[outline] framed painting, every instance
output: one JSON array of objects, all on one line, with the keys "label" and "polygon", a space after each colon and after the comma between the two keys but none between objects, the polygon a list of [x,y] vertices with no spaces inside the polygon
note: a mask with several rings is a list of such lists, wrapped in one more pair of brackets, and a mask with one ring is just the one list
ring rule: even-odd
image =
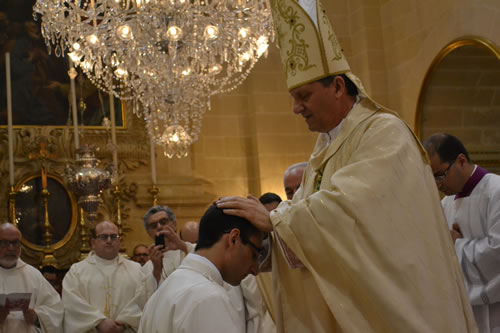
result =
[{"label": "framed painting", "polygon": [[[42,194],[42,180],[39,174],[32,174],[21,180],[15,187],[16,195],[15,205],[17,225],[23,236],[22,242],[27,247],[41,252],[45,246],[44,237],[45,208]],[[77,222],[77,208],[76,201],[73,195],[65,186],[63,179],[54,174],[47,174],[47,187],[50,194],[48,197],[48,218],[52,229],[51,248],[57,249],[65,245],[69,240],[75,231]]]},{"label": "framed painting", "polygon": [[[0,110],[0,126],[6,126],[7,122],[6,101],[6,80],[5,53],[10,52],[13,120],[14,127],[39,126],[65,126],[72,125],[72,117],[70,101],[70,80],[68,74],[69,62],[67,57],[57,57],[52,50],[50,53],[41,34],[40,20],[34,21],[32,8],[36,0],[5,0],[0,2]],[[109,95],[101,91],[89,81],[79,69],[77,79],[75,79],[79,125],[97,128],[103,128],[103,120],[106,116],[109,120]],[[116,124],[118,128],[125,128],[125,104],[115,98],[115,110],[121,110],[116,115]]]}]

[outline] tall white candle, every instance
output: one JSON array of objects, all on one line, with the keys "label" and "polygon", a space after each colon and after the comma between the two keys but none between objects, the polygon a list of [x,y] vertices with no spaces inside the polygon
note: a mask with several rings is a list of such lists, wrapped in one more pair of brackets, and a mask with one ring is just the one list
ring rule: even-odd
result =
[{"label": "tall white candle", "polygon": [[116,172],[118,175],[118,160],[117,153],[116,132],[116,125],[115,114],[114,99],[112,94],[109,94],[109,98],[111,127],[112,143],[114,148],[113,151],[113,164]]},{"label": "tall white candle", "polygon": [[151,165],[152,179],[153,185],[156,185],[157,183],[156,166],[155,149],[155,145],[154,141],[152,137],[150,137],[150,149],[151,161]]},{"label": "tall white candle", "polygon": [[72,114],[73,119],[74,135],[75,150],[79,150],[79,137],[78,124],[77,103],[76,96],[75,79],[76,75],[77,77],[77,73],[74,67],[73,63],[70,59],[70,69],[68,72],[68,74],[70,78],[71,100]]},{"label": "tall white candle", "polygon": [[6,76],[6,80],[7,108],[8,134],[8,143],[9,165],[9,175],[10,185],[14,187],[14,162],[13,139],[13,134],[12,111],[12,101],[11,82],[10,59],[10,53],[5,53]]}]

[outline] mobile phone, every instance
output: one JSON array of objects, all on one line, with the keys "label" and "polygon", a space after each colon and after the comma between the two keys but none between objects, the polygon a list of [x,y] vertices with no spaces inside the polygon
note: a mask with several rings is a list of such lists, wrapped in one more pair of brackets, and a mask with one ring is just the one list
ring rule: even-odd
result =
[{"label": "mobile phone", "polygon": [[156,235],[155,238],[155,245],[160,245],[165,246],[165,244],[164,235]]}]

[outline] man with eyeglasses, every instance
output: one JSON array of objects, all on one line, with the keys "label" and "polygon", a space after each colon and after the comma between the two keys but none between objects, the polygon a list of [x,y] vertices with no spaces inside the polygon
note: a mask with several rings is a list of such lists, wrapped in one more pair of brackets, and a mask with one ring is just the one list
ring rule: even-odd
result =
[{"label": "man with eyeglasses", "polygon": [[97,224],[95,229],[91,230],[91,240],[92,250],[86,259],[78,263],[72,265],[69,271],[64,278],[62,298],[65,310],[64,325],[65,332],[135,332],[138,326],[143,307],[147,299],[146,288],[146,277],[138,263],[119,257],[120,241],[117,226],[111,222],[105,221]]},{"label": "man with eyeglasses", "polygon": [[465,284],[476,320],[480,332],[500,332],[500,176],[491,173],[477,165],[471,163],[467,150],[459,139],[449,134],[439,133],[431,136],[423,143],[430,157],[432,170],[438,189],[446,195],[442,200],[442,204],[456,253],[465,278]]},{"label": "man with eyeglasses", "polygon": [[245,219],[224,214],[221,209],[211,206],[201,219],[198,240],[195,253],[188,254],[179,268],[168,277],[146,304],[139,331],[145,333],[160,333],[199,332],[212,333],[229,332],[233,333],[246,332],[245,320],[240,315],[233,306],[224,286],[224,281],[234,286],[238,285],[249,274],[257,274],[259,270],[259,263],[267,256],[262,247],[264,234],[260,232]]},{"label": "man with eyeglasses", "polygon": [[[37,269],[25,263],[19,258],[21,253],[21,233],[15,226],[9,223],[2,223],[0,227],[0,332],[30,333],[35,332],[53,333],[61,332],[63,313],[63,307],[59,295]],[[31,298],[29,305],[15,304],[15,294],[29,294]]]},{"label": "man with eyeglasses", "polygon": [[150,281],[148,285],[148,294],[151,295],[158,287],[181,263],[187,253],[194,251],[194,245],[188,242],[182,241],[178,236],[176,230],[177,228],[176,217],[173,211],[167,206],[156,205],[150,208],[144,216],[144,228],[153,241],[158,236],[163,237],[165,245],[157,245],[154,243],[148,248],[150,261],[143,266],[143,272],[150,277]]},{"label": "man with eyeglasses", "polygon": [[138,263],[142,266],[148,262],[149,258],[148,247],[143,244],[139,244],[134,247],[133,251],[132,260]]}]

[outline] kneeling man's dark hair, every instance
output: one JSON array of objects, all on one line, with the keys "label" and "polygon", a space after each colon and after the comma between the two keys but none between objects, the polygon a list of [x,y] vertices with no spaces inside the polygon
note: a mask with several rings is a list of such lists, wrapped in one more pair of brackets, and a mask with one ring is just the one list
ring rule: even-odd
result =
[{"label": "kneeling man's dark hair", "polygon": [[243,242],[247,241],[251,235],[258,235],[259,231],[249,222],[243,218],[231,215],[224,214],[222,209],[218,208],[214,205],[211,205],[200,220],[198,240],[195,250],[210,248],[222,238],[223,234],[228,233],[235,228],[240,230],[240,236]]}]

